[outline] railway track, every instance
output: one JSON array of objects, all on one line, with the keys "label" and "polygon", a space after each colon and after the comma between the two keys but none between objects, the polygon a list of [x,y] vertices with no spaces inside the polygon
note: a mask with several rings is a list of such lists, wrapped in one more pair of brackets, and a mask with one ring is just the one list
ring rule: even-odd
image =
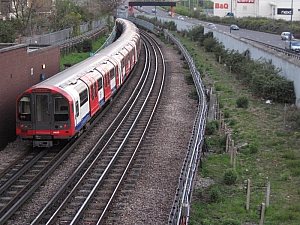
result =
[{"label": "railway track", "polygon": [[[122,195],[127,192],[125,185],[120,189],[123,182],[132,167],[135,160],[135,156],[140,153],[139,147],[141,144],[158,103],[163,86],[165,71],[165,67],[162,55],[156,43],[152,40],[147,40],[145,32],[143,36],[147,60],[142,73],[139,78],[139,82],[135,90],[116,118],[111,124],[103,128],[106,130],[93,148],[89,150],[86,157],[59,189],[48,202],[40,211],[37,215],[31,217],[30,224],[44,224],[63,223],[72,224],[88,222],[98,223],[105,219],[113,219],[114,215],[109,214],[109,208],[115,196]],[[37,171],[40,176],[34,179],[28,179],[28,187],[26,192],[20,191],[15,199],[11,198],[4,204],[1,205],[2,211],[0,219],[0,224],[9,223],[13,223],[15,218],[19,215],[23,213],[22,204],[30,199],[32,195],[44,182],[63,162],[68,155],[73,154],[78,144],[82,142],[79,137],[76,144],[61,151],[53,152],[46,150],[30,158],[37,158],[36,162],[44,162],[44,170],[40,169],[27,170],[26,175],[31,174],[30,177],[35,176],[33,170]],[[15,182],[19,182],[24,179],[20,177],[16,178],[10,170],[17,170],[14,165],[2,172],[9,178],[4,178],[5,176],[0,180],[2,193],[10,193],[11,188],[4,183],[15,183],[4,179],[11,180],[14,176]],[[20,167],[29,167],[28,161]],[[19,159],[24,161],[25,155]],[[47,158],[48,160],[41,159],[42,157]],[[20,169],[17,173],[22,174]],[[5,194],[2,199],[6,199]]]},{"label": "railway track", "polygon": [[[34,220],[31,224],[53,224],[57,223],[76,224],[98,224],[103,223],[103,220],[110,216],[107,213],[109,208],[115,197],[118,193],[121,185],[131,167],[134,162],[136,154],[140,151],[140,147],[160,98],[163,86],[165,72],[163,58],[156,45],[151,41],[146,49],[147,54],[147,58],[143,73],[138,87],[113,123],[111,125],[108,130],[99,140],[97,144],[90,150],[90,154],[95,156],[93,157],[88,156],[63,186]],[[144,36],[144,43],[146,41]]]}]

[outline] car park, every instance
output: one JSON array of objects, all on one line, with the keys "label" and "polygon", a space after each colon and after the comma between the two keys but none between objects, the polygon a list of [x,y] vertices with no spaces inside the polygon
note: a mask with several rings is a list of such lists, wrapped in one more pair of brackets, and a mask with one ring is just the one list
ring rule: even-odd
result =
[{"label": "car park", "polygon": [[232,30],[239,30],[239,27],[237,25],[233,24],[230,26],[231,31]]},{"label": "car park", "polygon": [[[282,32],[281,35],[281,39],[284,40],[290,40],[290,34],[292,33],[288,32]],[[293,34],[291,38],[293,41],[294,37]]]}]

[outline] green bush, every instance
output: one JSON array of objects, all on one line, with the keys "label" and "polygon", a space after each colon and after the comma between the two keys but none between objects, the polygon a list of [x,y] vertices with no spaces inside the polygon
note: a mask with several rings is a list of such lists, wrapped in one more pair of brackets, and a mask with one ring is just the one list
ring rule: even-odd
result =
[{"label": "green bush", "polygon": [[249,101],[248,97],[244,96],[242,96],[238,98],[236,102],[237,106],[240,108],[248,108],[249,102]]},{"label": "green bush", "polygon": [[221,200],[221,193],[219,189],[220,188],[214,185],[210,188],[209,195],[211,202],[215,202],[213,203],[220,202]]},{"label": "green bush", "polygon": [[258,142],[256,141],[252,143],[249,145],[250,154],[254,154],[258,152]]},{"label": "green bush", "polygon": [[87,38],[83,40],[83,44],[82,49],[83,52],[91,52],[92,50],[92,40]]},{"label": "green bush", "polygon": [[232,126],[236,125],[238,122],[238,120],[234,118],[233,118],[229,120],[229,125]]},{"label": "green bush", "polygon": [[215,121],[207,122],[206,125],[206,133],[207,135],[211,135],[216,134],[219,128],[219,121],[217,120],[213,120]]},{"label": "green bush", "polygon": [[228,169],[226,169],[224,175],[224,180],[225,184],[230,185],[235,184],[235,183],[237,179],[237,173],[234,169],[230,168]]},{"label": "green bush", "polygon": [[227,119],[230,117],[230,113],[229,109],[225,109],[224,112],[224,118]]}]

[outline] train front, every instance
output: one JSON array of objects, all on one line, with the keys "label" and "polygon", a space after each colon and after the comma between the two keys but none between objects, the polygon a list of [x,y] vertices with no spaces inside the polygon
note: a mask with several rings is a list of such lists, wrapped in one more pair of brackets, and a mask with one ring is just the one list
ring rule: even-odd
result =
[{"label": "train front", "polygon": [[59,142],[59,140],[67,140],[74,136],[74,123],[71,122],[74,117],[72,102],[73,104],[72,98],[64,92],[64,93],[59,89],[54,87],[50,88],[40,87],[39,88],[33,87],[25,92],[17,99],[16,114],[16,134],[23,139],[33,141],[33,147],[50,147]]}]

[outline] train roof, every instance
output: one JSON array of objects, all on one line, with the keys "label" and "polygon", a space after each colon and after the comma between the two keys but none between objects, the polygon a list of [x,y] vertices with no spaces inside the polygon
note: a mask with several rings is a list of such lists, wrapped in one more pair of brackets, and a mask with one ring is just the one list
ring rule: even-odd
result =
[{"label": "train roof", "polygon": [[93,70],[97,66],[108,59],[112,55],[116,54],[118,52],[130,42],[138,33],[138,29],[133,23],[129,21],[124,19],[118,18],[115,22],[122,24],[123,31],[120,37],[114,42],[93,56],[57,74],[35,85],[34,87],[51,86],[59,86],[64,83],[68,82],[68,81],[77,79],[83,75],[87,72]]}]

